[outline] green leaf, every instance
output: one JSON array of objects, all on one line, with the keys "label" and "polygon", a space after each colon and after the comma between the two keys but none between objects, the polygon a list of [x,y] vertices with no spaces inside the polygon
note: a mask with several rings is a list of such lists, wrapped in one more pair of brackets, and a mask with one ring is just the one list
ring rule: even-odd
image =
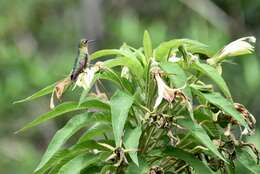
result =
[{"label": "green leaf", "polygon": [[204,145],[214,154],[224,161],[227,162],[218,150],[214,143],[213,143],[205,130],[198,124],[194,125],[193,123],[193,125],[190,130],[191,130],[193,137],[194,137],[198,140]]},{"label": "green leaf", "polygon": [[[180,88],[184,86],[185,85],[187,81],[187,77],[183,69],[177,63],[169,62],[163,62],[165,63],[160,63],[161,68],[167,73],[171,81],[174,85],[176,88]],[[192,96],[191,91],[188,85],[187,86],[187,87],[183,89],[184,92],[186,96],[188,96],[191,101],[192,101]]]},{"label": "green leaf", "polygon": [[[86,152],[91,149],[94,149],[105,150],[101,148],[97,148],[99,147],[97,143],[96,142],[92,140],[88,140],[74,145],[68,149],[60,150],[53,155],[50,160],[46,163],[36,172],[33,173],[37,174],[41,174],[45,173],[48,169],[52,168],[51,172],[49,173],[57,173],[62,166],[69,161],[79,155]],[[94,115],[94,114],[90,116],[93,117]]]},{"label": "green leaf", "polygon": [[106,165],[103,167],[102,168],[100,172],[100,174],[106,174],[109,172],[107,171],[114,172],[116,171],[116,167],[112,165]]},{"label": "green leaf", "polygon": [[114,70],[107,68],[106,71],[100,74],[99,73],[98,79],[103,79],[108,80],[112,82],[120,88],[120,89],[125,90],[125,89],[131,93],[133,93],[134,92],[131,82],[130,82],[126,79],[122,79]]},{"label": "green leaf", "polygon": [[91,154],[83,154],[81,155],[80,155],[71,160],[67,163],[59,170],[58,174],[79,174],[81,170],[90,165],[98,161],[99,159],[99,155]]},{"label": "green leaf", "polygon": [[190,120],[186,120],[182,122],[182,125],[190,130],[191,135],[197,140],[211,151],[211,152],[224,161],[227,162],[225,159],[218,150],[214,143],[213,143],[205,130],[199,124],[195,123]]},{"label": "green leaf", "polygon": [[90,59],[92,60],[96,60],[94,59],[100,58],[106,56],[116,55],[128,57],[132,57],[132,54],[128,54],[130,53],[124,50],[112,49],[103,49],[105,50],[101,50],[94,52],[95,53],[91,54]]},{"label": "green leaf", "polygon": [[24,99],[17,101],[14,102],[14,104],[25,102],[30,101],[35,99],[46,95],[52,93],[53,90],[55,86],[55,84],[51,84],[53,85],[50,85],[44,88],[30,96]]},{"label": "green leaf", "polygon": [[110,101],[111,110],[112,122],[112,126],[115,139],[116,146],[119,147],[121,143],[121,139],[123,135],[123,131],[124,127],[128,114],[129,110],[133,103],[133,97],[132,97],[121,91],[117,91],[112,97]]},{"label": "green leaf", "polygon": [[149,171],[149,167],[145,159],[141,159],[140,162],[139,166],[138,166],[134,163],[133,162],[129,163],[128,168],[126,170],[126,174],[147,174]]},{"label": "green leaf", "polygon": [[164,152],[166,156],[170,155],[182,160],[183,160],[189,164],[195,171],[196,173],[203,174],[213,174],[214,172],[204,163],[198,159],[192,154],[180,149],[176,148],[168,147]]},{"label": "green leaf", "polygon": [[235,171],[236,174],[259,174],[260,172],[260,168],[259,164],[257,164],[253,157],[247,152],[245,151],[239,151],[238,155],[237,153],[237,158],[235,166],[236,166]]},{"label": "green leaf", "polygon": [[196,69],[205,74],[215,82],[223,92],[226,97],[230,99],[232,99],[230,92],[226,83],[222,77],[218,72],[216,69],[209,65],[203,63],[197,62],[196,62],[193,64]]},{"label": "green leaf", "polygon": [[105,50],[101,50],[94,52],[95,53],[91,54],[90,59],[93,60],[94,60],[101,57],[115,55],[122,55],[122,52],[120,50],[116,49],[103,49]]},{"label": "green leaf", "polygon": [[123,56],[124,57],[120,57],[108,60],[104,62],[104,65],[109,68],[115,67],[118,66],[125,66],[129,68],[131,72],[135,75],[140,79],[142,78],[144,71],[144,70],[141,64],[138,60],[139,59],[127,57]]},{"label": "green leaf", "polygon": [[141,64],[134,54],[127,48],[127,49],[123,47],[122,49],[118,50],[119,49],[115,49],[101,50],[96,52],[91,55],[91,59],[93,60],[100,57],[112,55],[117,55],[117,57],[106,61],[104,61],[105,66],[109,67],[110,68],[117,66],[124,65],[122,66],[127,66],[132,72],[134,74],[139,78],[142,78],[143,72],[144,71],[142,66]]},{"label": "green leaf", "polygon": [[105,134],[106,132],[110,132],[111,129],[112,131],[111,125],[109,123],[105,122],[98,122],[96,123],[92,126],[84,133],[79,140],[79,142],[81,142],[92,139],[92,138],[96,138],[99,135]]},{"label": "green leaf", "polygon": [[153,52],[151,39],[148,31],[146,29],[144,33],[143,40],[144,51],[146,58],[146,60],[150,59],[152,56],[152,54]]},{"label": "green leaf", "polygon": [[126,132],[125,137],[124,146],[125,144],[126,149],[130,149],[135,151],[129,152],[130,157],[137,166],[139,166],[137,154],[137,152],[139,144],[139,140],[142,133],[142,131],[141,127],[137,127],[134,129],[130,129]]},{"label": "green leaf", "polygon": [[52,157],[60,148],[73,134],[86,125],[92,118],[86,113],[85,114],[81,114],[74,117],[70,120],[67,123],[63,128],[56,132],[56,133],[49,144],[47,149],[45,153],[42,158],[42,159],[40,163],[37,167],[35,171],[36,172],[42,168]]},{"label": "green leaf", "polygon": [[79,106],[77,102],[66,102],[61,104],[56,107],[51,111],[41,115],[37,118],[31,122],[26,125],[18,131],[17,132],[17,133],[23,131],[27,129],[38,125],[46,121],[59,116],[66,113],[78,110],[81,110],[89,108],[94,108],[98,109],[107,110],[109,109],[109,105],[108,104],[97,99],[90,99],[85,101],[80,105]]},{"label": "green leaf", "polygon": [[247,128],[248,128],[248,126],[243,117],[234,107],[233,103],[232,103],[228,100],[224,98],[221,94],[217,92],[205,93],[199,92],[198,94],[204,97],[206,100],[215,105],[231,116],[236,120],[242,125]]},{"label": "green leaf", "polygon": [[171,49],[176,49],[181,45],[183,45],[186,49],[188,52],[195,53],[199,53],[207,55],[210,57],[212,54],[208,46],[204,44],[197,41],[192,40],[188,39],[175,39],[173,40],[161,43],[155,50],[155,56],[158,62],[159,61],[163,62],[167,61],[167,57]]}]

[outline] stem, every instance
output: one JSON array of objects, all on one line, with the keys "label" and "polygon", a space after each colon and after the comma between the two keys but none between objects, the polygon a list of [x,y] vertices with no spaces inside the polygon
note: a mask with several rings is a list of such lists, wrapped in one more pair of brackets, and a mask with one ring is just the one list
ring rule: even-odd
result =
[{"label": "stem", "polygon": [[163,135],[164,130],[161,130],[158,135],[155,139],[156,139],[158,140],[154,142],[156,143],[153,143],[147,151],[152,150],[159,142],[160,137]]},{"label": "stem", "polygon": [[144,145],[143,152],[146,152],[148,147],[149,142],[155,129],[154,125],[153,127],[152,125],[149,130],[147,138]]},{"label": "stem", "polygon": [[147,107],[149,103],[149,98],[150,84],[149,86],[150,82],[150,73],[151,61],[149,61],[147,68],[146,76],[145,89],[146,98],[147,102]]},{"label": "stem", "polygon": [[184,165],[175,171],[177,173],[181,171],[185,168],[189,166],[190,165],[186,164]]}]

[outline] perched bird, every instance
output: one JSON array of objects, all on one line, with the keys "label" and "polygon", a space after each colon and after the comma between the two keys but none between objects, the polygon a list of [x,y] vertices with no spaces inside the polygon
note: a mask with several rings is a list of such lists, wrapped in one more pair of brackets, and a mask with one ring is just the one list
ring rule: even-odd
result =
[{"label": "perched bird", "polygon": [[89,43],[95,41],[93,40],[81,39],[81,40],[78,47],[78,53],[76,58],[74,64],[70,77],[72,81],[76,81],[79,74],[83,72],[86,67],[87,67],[88,63],[89,59],[88,61],[89,56],[88,47]]}]

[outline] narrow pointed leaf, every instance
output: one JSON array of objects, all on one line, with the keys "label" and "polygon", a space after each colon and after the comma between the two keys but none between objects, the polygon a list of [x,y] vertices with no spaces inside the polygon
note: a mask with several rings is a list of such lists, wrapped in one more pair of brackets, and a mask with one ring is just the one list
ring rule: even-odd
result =
[{"label": "narrow pointed leaf", "polygon": [[106,56],[119,55],[127,57],[129,57],[133,56],[126,51],[117,49],[103,49],[105,50],[101,50],[94,52],[92,55],[91,53],[90,59],[92,60],[96,60],[94,59],[100,58]]},{"label": "narrow pointed leaf", "polygon": [[24,99],[17,101],[14,102],[14,104],[19,103],[30,101],[35,99],[46,95],[52,93],[53,90],[55,86],[55,84],[51,84],[53,85],[50,85],[42,89],[28,97]]},{"label": "narrow pointed leaf", "polygon": [[147,30],[144,32],[143,42],[144,50],[145,55],[147,60],[152,57],[152,52],[153,52],[151,39],[149,34]]},{"label": "narrow pointed leaf", "polygon": [[105,103],[97,99],[90,99],[92,100],[87,100],[85,101],[80,105],[79,106],[77,102],[66,102],[61,104],[56,107],[51,111],[41,115],[37,118],[23,127],[23,128],[18,131],[19,132],[23,131],[27,129],[38,125],[46,121],[51,119],[62,115],[66,113],[74,111],[79,110],[90,108],[94,108],[99,109],[108,110],[109,108],[108,104]]},{"label": "narrow pointed leaf", "polygon": [[141,127],[137,127],[134,129],[132,129],[127,132],[126,132],[124,144],[126,148],[127,149],[131,149],[135,151],[129,152],[130,157],[137,166],[139,166],[137,154],[137,152],[139,144],[139,140],[142,133]]},{"label": "narrow pointed leaf", "polygon": [[116,49],[103,49],[105,50],[101,50],[94,52],[92,55],[91,53],[90,59],[92,60],[96,60],[94,59],[100,58],[105,56],[118,55],[122,55],[122,51],[121,53],[120,50]]},{"label": "narrow pointed leaf", "polygon": [[[53,155],[48,161],[48,162],[41,166],[42,167],[34,171],[34,174],[41,174],[45,173],[48,169],[52,168],[53,169],[52,171],[58,171],[64,164],[72,159],[76,156],[85,152],[89,149],[93,149],[97,147],[98,146],[96,142],[92,140],[90,141],[86,141],[74,145],[68,149],[64,149],[60,150]],[[58,172],[54,172],[56,173]]]},{"label": "narrow pointed leaf", "polygon": [[80,155],[71,160],[67,163],[59,170],[58,174],[79,174],[81,170],[90,165],[98,161],[99,160],[99,156],[94,154],[83,154],[81,155]]},{"label": "narrow pointed leaf", "polygon": [[221,154],[218,150],[216,146],[211,140],[206,131],[198,124],[194,125],[193,125],[191,129],[192,135],[198,140],[211,151],[211,152],[224,161],[227,162],[226,160]]},{"label": "narrow pointed leaf", "polygon": [[103,167],[102,168],[100,172],[100,174],[107,174],[109,172],[115,172],[116,171],[116,167],[112,165],[106,165]]},{"label": "narrow pointed leaf", "polygon": [[103,122],[98,122],[96,123],[92,126],[83,134],[79,140],[79,142],[81,142],[89,140],[98,136],[107,133],[105,132],[110,132],[112,129],[111,125],[109,123]]},{"label": "narrow pointed leaf", "polygon": [[139,78],[141,79],[143,75],[144,70],[141,64],[138,60],[139,59],[126,57],[122,56],[124,57],[120,57],[108,60],[104,62],[105,63],[103,64],[109,68],[115,67],[118,66],[125,66],[129,68],[131,72]]},{"label": "narrow pointed leaf", "polygon": [[180,124],[185,127],[188,128],[191,134],[195,139],[206,147],[216,156],[226,162],[227,162],[226,160],[221,154],[218,150],[217,146],[213,143],[205,130],[199,124],[195,123],[191,120],[185,120],[180,123]]},{"label": "narrow pointed leaf", "polygon": [[213,174],[214,172],[204,163],[198,159],[192,154],[180,149],[176,148],[168,147],[164,152],[164,154],[168,156],[169,155],[173,156],[179,159],[183,160],[189,164],[195,171],[196,173],[205,174]]},{"label": "narrow pointed leaf", "polygon": [[134,163],[133,162],[129,163],[128,168],[127,168],[125,173],[128,174],[147,174],[149,171],[149,165],[148,165],[146,160],[141,158],[139,166],[138,166]]},{"label": "narrow pointed leaf", "polygon": [[86,125],[92,118],[86,113],[85,114],[81,114],[74,117],[70,120],[67,123],[63,128],[56,132],[56,133],[49,144],[49,145],[45,153],[44,154],[40,163],[36,169],[35,171],[36,171],[42,168],[52,157],[60,148],[73,134]]},{"label": "narrow pointed leaf", "polygon": [[116,145],[118,148],[120,145],[121,139],[123,135],[124,126],[128,115],[129,110],[133,103],[133,97],[130,96],[121,91],[117,91],[113,97],[111,99],[110,103],[111,109],[112,123],[113,131],[115,139]]},{"label": "narrow pointed leaf", "polygon": [[238,174],[259,174],[260,172],[260,165],[255,162],[257,161],[252,159],[254,158],[247,152],[245,151],[239,151],[239,152],[237,156],[236,164],[235,173]]},{"label": "narrow pointed leaf", "polygon": [[243,117],[234,107],[234,106],[230,101],[225,98],[219,93],[215,92],[209,93],[204,93],[200,92],[198,93],[206,99],[206,100],[215,105],[221,109],[227,114],[228,114],[234,118],[236,120],[242,125],[248,128],[248,126]]},{"label": "narrow pointed leaf", "polygon": [[194,62],[194,67],[201,72],[205,74],[215,82],[222,91],[227,98],[231,99],[231,95],[227,85],[226,83],[222,77],[217,71],[216,69],[209,65],[202,63],[196,62],[195,64]]},{"label": "narrow pointed leaf", "polygon": [[199,53],[204,54],[210,56],[212,55],[210,48],[206,45],[197,41],[192,40],[188,39],[176,39],[161,43],[155,50],[155,58],[159,61],[163,62],[167,61],[167,57],[171,49],[176,49],[181,45],[183,45],[186,49],[188,51],[192,53]]}]

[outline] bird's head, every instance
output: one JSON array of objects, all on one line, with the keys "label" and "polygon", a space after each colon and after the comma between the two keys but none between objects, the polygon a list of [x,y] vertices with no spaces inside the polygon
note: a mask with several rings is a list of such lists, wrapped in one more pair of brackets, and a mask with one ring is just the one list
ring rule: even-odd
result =
[{"label": "bird's head", "polygon": [[82,51],[87,53],[88,51],[88,47],[89,43],[93,42],[95,40],[81,39],[79,45],[79,49]]}]

